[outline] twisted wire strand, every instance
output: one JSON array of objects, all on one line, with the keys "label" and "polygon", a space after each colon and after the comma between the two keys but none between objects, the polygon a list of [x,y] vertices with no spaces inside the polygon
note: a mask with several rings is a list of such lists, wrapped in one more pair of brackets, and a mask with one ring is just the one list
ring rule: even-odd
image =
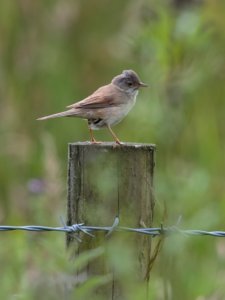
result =
[{"label": "twisted wire strand", "polygon": [[82,223],[80,224],[74,224],[70,226],[65,225],[62,227],[54,227],[34,225],[22,226],[16,226],[0,225],[0,231],[15,231],[17,230],[24,231],[45,232],[50,231],[55,232],[74,233],[78,233],[82,232],[94,238],[95,237],[93,233],[99,231],[105,232],[107,236],[111,234],[115,231],[126,232],[130,232],[147,235],[155,237],[155,236],[164,235],[168,236],[176,234],[179,234],[191,236],[208,236],[221,237],[225,237],[225,231],[209,231],[192,229],[188,229],[184,230],[177,227],[176,226],[164,227],[163,226],[154,228],[133,228],[121,226],[118,226],[118,222],[119,221],[115,220],[113,226],[87,226]]}]

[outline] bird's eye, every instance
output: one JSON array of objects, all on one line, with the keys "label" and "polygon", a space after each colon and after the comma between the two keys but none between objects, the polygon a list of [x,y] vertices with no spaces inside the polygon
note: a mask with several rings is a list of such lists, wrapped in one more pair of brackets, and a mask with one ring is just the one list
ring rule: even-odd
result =
[{"label": "bird's eye", "polygon": [[129,81],[128,80],[127,85],[131,87],[133,85],[131,81]]}]

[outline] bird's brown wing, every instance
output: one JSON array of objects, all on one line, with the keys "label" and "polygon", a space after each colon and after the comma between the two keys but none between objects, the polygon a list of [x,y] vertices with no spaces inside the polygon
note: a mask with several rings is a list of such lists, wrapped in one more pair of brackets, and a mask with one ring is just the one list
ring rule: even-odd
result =
[{"label": "bird's brown wing", "polygon": [[84,109],[99,109],[106,108],[114,106],[118,106],[119,103],[121,103],[120,94],[121,92],[117,90],[114,86],[110,84],[111,85],[104,86],[100,88],[91,95],[83,100],[74,104],[67,106],[67,108]]}]

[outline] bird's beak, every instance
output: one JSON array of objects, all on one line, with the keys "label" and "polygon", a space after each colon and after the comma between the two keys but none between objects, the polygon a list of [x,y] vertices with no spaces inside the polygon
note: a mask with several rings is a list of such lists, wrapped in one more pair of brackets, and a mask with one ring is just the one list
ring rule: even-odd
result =
[{"label": "bird's beak", "polygon": [[139,86],[142,87],[148,87],[148,85],[142,82],[139,82]]}]

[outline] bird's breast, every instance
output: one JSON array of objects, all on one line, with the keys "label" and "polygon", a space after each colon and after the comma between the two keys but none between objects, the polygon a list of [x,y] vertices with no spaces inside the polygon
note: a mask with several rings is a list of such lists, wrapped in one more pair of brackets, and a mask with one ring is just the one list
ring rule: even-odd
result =
[{"label": "bird's breast", "polygon": [[98,111],[90,111],[88,117],[90,129],[97,130],[108,125],[111,126],[118,124],[129,112],[135,104],[138,91],[133,91],[133,93],[128,93],[130,94],[123,95],[123,101],[120,101],[118,104],[114,106],[110,106],[106,108],[97,110]]},{"label": "bird's breast", "polygon": [[118,107],[111,108],[110,114],[108,117],[107,124],[112,125],[114,125],[120,122],[129,112],[132,109],[136,102],[136,99],[138,92],[137,90],[133,95],[129,95],[128,99],[130,100],[124,102],[124,103],[117,106]]}]

